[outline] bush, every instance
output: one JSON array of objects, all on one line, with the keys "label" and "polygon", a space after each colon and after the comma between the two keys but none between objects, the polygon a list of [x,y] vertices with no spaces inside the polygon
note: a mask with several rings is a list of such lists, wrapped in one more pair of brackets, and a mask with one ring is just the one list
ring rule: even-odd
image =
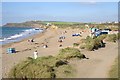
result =
[{"label": "bush", "polygon": [[59,60],[52,56],[47,56],[49,57],[41,57],[36,59],[28,58],[27,60],[20,63],[15,66],[14,67],[9,73],[9,77],[12,78],[52,78],[56,77],[55,70],[56,65],[57,67],[65,65],[67,65],[67,62],[62,60]]},{"label": "bush", "polygon": [[86,44],[86,48],[88,51],[92,51],[94,49],[94,45],[90,44]]},{"label": "bush", "polygon": [[65,65],[69,62],[66,61],[60,60],[56,62],[55,65],[57,67],[62,66],[60,65]]},{"label": "bush", "polygon": [[97,48],[101,47],[101,40],[97,38],[95,39],[94,40],[94,44],[93,42],[94,48],[95,49],[99,49]]},{"label": "bush", "polygon": [[[63,49],[60,50],[59,55],[57,55],[57,57],[50,56],[44,57],[39,57],[36,59],[34,59],[30,57],[27,58],[27,60],[20,63],[13,67],[13,68],[9,73],[9,77],[12,78],[53,78],[61,76],[61,74],[65,76],[67,76],[71,75],[73,71],[72,70],[71,66],[69,65],[67,60],[73,58],[77,58],[81,59],[82,58],[86,58],[85,55],[81,54],[79,50],[74,48],[68,48],[70,47]],[[60,74],[57,73],[60,72]]]},{"label": "bush", "polygon": [[[89,51],[93,51],[91,50],[97,49],[101,47],[105,47],[105,43],[104,45],[103,40],[106,36],[107,35],[101,35],[101,36],[93,38],[92,38],[88,36],[87,35],[86,39],[83,39],[85,40],[81,42],[83,42],[81,46],[79,47],[82,49],[87,49]],[[84,45],[83,46],[83,44],[84,44]]]},{"label": "bush", "polygon": [[112,42],[116,42],[117,38],[117,35],[115,34],[109,34],[106,38],[107,41]]},{"label": "bush", "polygon": [[54,76],[50,74],[54,73],[54,69],[53,68],[54,64],[52,63],[56,63],[56,61],[54,57],[49,58],[51,57],[43,57],[41,58],[37,58],[36,60],[34,59],[30,59],[30,58],[25,61],[22,62],[17,65],[10,71],[9,76],[9,77],[14,78],[50,78]]},{"label": "bush", "polygon": [[120,37],[120,33],[117,33],[117,38],[119,41]]},{"label": "bush", "polygon": [[80,43],[85,43],[86,39],[82,39],[81,38]]},{"label": "bush", "polygon": [[55,74],[56,72],[57,77],[55,78],[69,78],[76,75],[74,75],[75,73],[75,69],[71,68],[73,67],[69,65],[64,65],[62,66],[61,66],[57,68]]},{"label": "bush", "polygon": [[66,59],[67,60],[73,58],[80,58],[81,60],[82,56],[82,55],[78,49],[74,48],[68,48],[70,47],[63,49],[61,49],[58,56],[57,57],[61,59]]},{"label": "bush", "polygon": [[85,45],[81,45],[80,48],[81,49],[85,49]]},{"label": "bush", "polygon": [[79,44],[77,43],[73,43],[73,46],[79,46]]},{"label": "bush", "polygon": [[60,49],[59,53],[62,54],[62,53],[66,54],[75,53],[80,53],[80,51],[78,49],[74,48],[66,47],[68,48]]},{"label": "bush", "polygon": [[93,39],[94,40],[92,37],[88,36],[87,36],[85,40],[86,45],[87,44],[89,44],[93,43]]},{"label": "bush", "polygon": [[[80,58],[85,58],[85,55],[81,54],[79,50],[74,48],[64,48],[66,49],[61,49],[58,56],[56,57],[50,56],[44,57],[40,57],[36,59],[35,59],[28,57],[28,59],[27,60],[20,63],[13,67],[13,68],[9,73],[9,77],[12,78],[54,78],[59,76],[59,74],[57,73],[61,72],[61,74],[68,76],[68,75],[72,74],[72,72],[70,66],[66,60],[73,58],[77,58],[82,59]],[[62,72],[61,71],[62,68]]]},{"label": "bush", "polygon": [[104,40],[107,36],[108,35],[104,34],[97,37],[99,40]]}]

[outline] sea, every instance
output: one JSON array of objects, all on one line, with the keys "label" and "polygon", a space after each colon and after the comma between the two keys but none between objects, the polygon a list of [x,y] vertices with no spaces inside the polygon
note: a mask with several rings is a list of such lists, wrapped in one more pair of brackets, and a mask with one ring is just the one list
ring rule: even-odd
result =
[{"label": "sea", "polygon": [[0,27],[0,45],[4,45],[9,43],[16,42],[20,41],[26,38],[34,35],[40,33],[44,31],[45,30],[41,28],[37,28],[23,27],[9,27],[5,26],[7,27]]}]

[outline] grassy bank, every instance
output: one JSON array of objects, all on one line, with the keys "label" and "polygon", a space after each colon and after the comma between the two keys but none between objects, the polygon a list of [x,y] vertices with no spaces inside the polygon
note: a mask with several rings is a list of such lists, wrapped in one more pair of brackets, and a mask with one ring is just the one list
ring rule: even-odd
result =
[{"label": "grassy bank", "polygon": [[120,77],[120,74],[117,73],[120,72],[120,69],[118,69],[118,59],[117,57],[113,65],[112,66],[110,71],[109,72],[109,77],[114,78],[118,78],[119,75]]},{"label": "grassy bank", "polygon": [[[79,43],[79,44],[77,42],[77,46],[80,44],[80,49],[85,49],[89,51],[91,51],[96,50],[100,48],[105,47],[105,43],[102,41],[104,40],[108,42],[117,42],[120,38],[120,33],[116,34],[109,34],[101,35],[97,37],[92,38],[89,36],[86,37],[86,39],[82,39]],[[76,44],[72,44],[75,45],[76,47]]]},{"label": "grassy bank", "polygon": [[12,78],[67,78],[67,77],[69,78],[75,76],[74,73],[75,75],[75,69],[69,64],[69,60],[73,58],[76,58],[81,59],[86,57],[82,54],[81,53],[78,49],[74,48],[68,48],[70,47],[66,48],[60,50],[58,55],[57,56],[53,56],[39,57],[36,59],[30,58],[32,57],[27,58],[27,60],[20,63],[15,66],[14,67],[9,73],[9,77]]},{"label": "grassy bank", "polygon": [[120,80],[119,76],[120,78],[120,66],[119,68],[120,61],[118,61],[118,58],[116,58],[114,63],[111,68],[109,72],[109,77],[112,78],[119,78],[117,79],[109,79],[112,80]]}]

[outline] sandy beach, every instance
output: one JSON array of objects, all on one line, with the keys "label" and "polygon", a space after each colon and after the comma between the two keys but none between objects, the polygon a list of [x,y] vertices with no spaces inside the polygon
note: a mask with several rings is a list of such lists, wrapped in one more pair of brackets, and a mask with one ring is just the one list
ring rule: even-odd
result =
[{"label": "sandy beach", "polygon": [[[82,31],[83,30],[77,29],[59,29],[55,30],[51,29],[47,29],[45,33],[39,34],[29,38],[34,38],[35,42],[33,43],[29,43],[27,39],[24,40],[19,42],[10,44],[2,47],[2,74],[3,78],[7,78],[7,74],[14,65],[24,60],[28,57],[33,57],[33,53],[36,49],[38,51],[38,55],[39,57],[43,56],[54,55],[58,54],[58,51],[62,48],[68,47],[71,46],[71,47],[74,45],[72,44],[80,41],[80,39],[86,38],[89,34],[88,30],[86,29],[84,33],[83,32],[82,37],[72,37],[73,32],[74,33],[78,33]],[[89,59],[78,60],[74,60],[70,61],[70,65],[71,63],[77,70],[77,72],[75,78],[108,78],[108,72],[110,69],[115,59],[118,55],[118,47],[117,43],[107,43],[106,41],[106,47],[95,51],[91,51],[81,50],[81,53],[86,55]],[[9,47],[14,48],[17,50],[17,53],[13,54],[7,54],[6,50],[8,49],[6,48],[11,48]],[[60,47],[59,48],[60,43],[58,43],[59,36],[60,36],[62,35],[66,36],[66,38],[63,42],[62,45],[64,46]],[[42,45],[43,43],[47,43],[48,47],[49,48],[43,48]],[[64,34],[60,34],[64,32],[65,31],[67,31],[68,32]]]}]

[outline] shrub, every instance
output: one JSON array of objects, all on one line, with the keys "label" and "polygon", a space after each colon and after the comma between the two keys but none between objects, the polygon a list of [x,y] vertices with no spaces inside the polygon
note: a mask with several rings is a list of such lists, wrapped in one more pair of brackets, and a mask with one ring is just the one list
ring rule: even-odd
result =
[{"label": "shrub", "polygon": [[94,44],[93,42],[94,48],[95,49],[99,49],[97,48],[101,47],[101,40],[97,38],[95,39],[94,40]]},{"label": "shrub", "polygon": [[116,42],[117,38],[117,35],[115,34],[109,34],[106,38],[107,41],[112,42]]},{"label": "shrub", "polygon": [[99,40],[104,40],[107,36],[108,35],[104,34],[97,37]]},{"label": "shrub", "polygon": [[67,60],[73,58],[80,58],[81,60],[82,56],[82,55],[78,49],[74,48],[68,48],[70,47],[63,49],[61,49],[58,56],[57,57],[61,59],[66,59]]},{"label": "shrub", "polygon": [[120,33],[117,33],[117,38],[119,41],[120,37]]},{"label": "shrub", "polygon": [[94,45],[90,44],[86,44],[86,48],[88,51],[92,51],[94,49]]},{"label": "shrub", "polygon": [[59,53],[61,54],[62,53],[67,54],[79,52],[80,54],[80,51],[78,49],[74,48],[66,47],[68,48],[60,49]]},{"label": "shrub", "polygon": [[80,43],[85,43],[86,39],[82,39],[81,38]]},{"label": "shrub", "polygon": [[56,74],[55,73],[51,73],[50,78],[56,78]]},{"label": "shrub", "polygon": [[73,58],[77,58],[82,59],[80,58],[85,58],[85,55],[81,54],[79,50],[74,48],[64,48],[66,49],[61,49],[58,56],[57,57],[49,56],[43,57],[39,57],[36,59],[35,59],[28,57],[28,59],[27,60],[20,63],[13,67],[9,73],[9,77],[12,78],[54,78],[60,75],[56,74],[60,71],[59,69],[63,69],[62,70],[61,74],[68,76],[68,75],[72,74],[72,70],[71,72],[70,66],[66,60]]},{"label": "shrub", "polygon": [[77,43],[73,43],[73,46],[79,46],[79,44]]},{"label": "shrub", "polygon": [[80,47],[80,49],[85,49],[85,45],[82,44]]},{"label": "shrub", "polygon": [[82,42],[82,45],[79,47],[82,49],[87,49],[89,51],[93,51],[91,50],[97,49],[101,47],[105,47],[104,43],[101,41],[107,36],[105,35],[101,35],[101,36],[93,38],[92,38],[88,36],[86,38],[83,42],[84,42],[84,46]]},{"label": "shrub", "polygon": [[69,78],[76,75],[74,75],[75,73],[75,69],[71,67],[73,66],[70,66],[68,63],[68,65],[64,65],[57,68],[55,74],[56,72],[57,77],[55,78]]},{"label": "shrub", "polygon": [[67,61],[60,60],[56,62],[55,65],[57,67],[62,66],[60,65],[64,65],[68,63]]},{"label": "shrub", "polygon": [[[55,73],[55,69],[54,69],[56,64],[58,64],[59,63],[58,67],[66,64],[60,64],[60,62],[61,61],[52,56],[47,56],[49,57],[41,57],[36,59],[28,58],[27,60],[20,63],[15,66],[14,67],[9,73],[9,77],[14,78],[52,78],[56,77]],[[67,62],[63,61],[61,62],[66,63],[67,66]]]},{"label": "shrub", "polygon": [[18,64],[10,71],[9,76],[9,77],[14,78],[50,78],[54,76],[50,74],[53,73],[54,73],[54,67],[53,69],[54,64],[52,63],[56,63],[56,59],[55,61],[54,57],[51,57],[50,59],[47,57],[44,57],[40,58],[35,59],[37,60],[33,59],[30,59],[30,58],[25,61],[22,62]]}]

